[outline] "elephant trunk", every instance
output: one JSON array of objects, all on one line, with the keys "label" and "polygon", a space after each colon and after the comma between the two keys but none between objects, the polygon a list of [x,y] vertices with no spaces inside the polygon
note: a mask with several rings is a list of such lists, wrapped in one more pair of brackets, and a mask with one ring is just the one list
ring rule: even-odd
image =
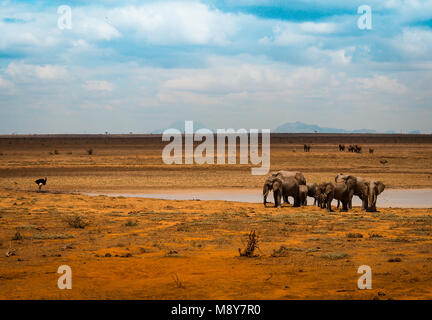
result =
[{"label": "elephant trunk", "polygon": [[267,202],[267,197],[269,193],[270,189],[268,185],[266,183],[263,188],[263,202],[265,206]]},{"label": "elephant trunk", "polygon": [[369,194],[368,201],[368,211],[373,212],[377,211],[376,210],[376,205],[377,197],[376,192],[375,190],[371,190]]}]

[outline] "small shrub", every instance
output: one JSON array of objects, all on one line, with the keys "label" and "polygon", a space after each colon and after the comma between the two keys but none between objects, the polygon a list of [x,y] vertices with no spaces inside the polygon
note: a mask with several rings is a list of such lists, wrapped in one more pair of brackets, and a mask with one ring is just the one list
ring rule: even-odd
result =
[{"label": "small shrub", "polygon": [[87,150],[88,155],[92,155],[93,153],[93,149],[91,148]]},{"label": "small shrub", "polygon": [[345,258],[349,256],[347,253],[340,253],[336,252],[338,253],[330,253],[321,255],[321,257],[327,259],[332,260],[336,260]]},{"label": "small shrub", "polygon": [[377,233],[371,233],[370,235],[369,233],[369,238],[382,238],[383,236]]},{"label": "small shrub", "polygon": [[290,251],[303,251],[303,250],[299,248],[291,247],[280,246],[280,248],[276,250],[277,249],[274,249],[272,254],[270,255],[273,257],[285,257],[289,255]]},{"label": "small shrub", "polygon": [[240,248],[238,249],[240,256],[251,257],[255,257],[258,255],[254,255],[254,252],[257,247],[259,250],[258,243],[258,238],[254,230],[249,233],[248,239],[249,238],[245,249],[242,251]]},{"label": "small shrub", "polygon": [[21,233],[17,231],[13,237],[12,240],[18,241],[16,240],[22,240],[23,238],[21,234],[19,234]]},{"label": "small shrub", "polygon": [[67,222],[71,227],[76,228],[80,228],[82,229],[89,225],[89,223],[80,215],[75,215],[75,216],[67,218]]},{"label": "small shrub", "polygon": [[54,151],[55,156],[56,155],[60,154],[58,150],[56,148]]},{"label": "small shrub", "polygon": [[125,226],[130,227],[136,226],[138,225],[138,221],[137,220],[133,221],[135,220],[128,220],[125,224]]},{"label": "small shrub", "polygon": [[349,233],[345,236],[347,236],[347,238],[363,238],[363,235],[359,233]]}]

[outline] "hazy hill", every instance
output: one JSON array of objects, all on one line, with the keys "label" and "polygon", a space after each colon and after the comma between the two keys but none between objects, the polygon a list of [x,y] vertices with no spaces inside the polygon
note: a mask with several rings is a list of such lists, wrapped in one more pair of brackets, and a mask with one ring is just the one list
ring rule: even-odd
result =
[{"label": "hazy hill", "polygon": [[353,130],[349,131],[349,130],[334,128],[323,127],[316,125],[303,123],[298,121],[296,122],[289,122],[277,127],[271,132],[282,133],[312,133],[316,132],[321,133],[376,133],[376,130],[365,129]]}]

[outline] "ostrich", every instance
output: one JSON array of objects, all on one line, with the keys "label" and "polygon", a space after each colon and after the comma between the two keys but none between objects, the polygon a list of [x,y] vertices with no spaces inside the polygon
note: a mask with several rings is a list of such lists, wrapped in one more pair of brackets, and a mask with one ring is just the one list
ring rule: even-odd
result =
[{"label": "ostrich", "polygon": [[47,177],[43,178],[45,179],[38,179],[34,182],[39,186],[39,192],[44,184],[45,185],[46,185],[47,179]]}]

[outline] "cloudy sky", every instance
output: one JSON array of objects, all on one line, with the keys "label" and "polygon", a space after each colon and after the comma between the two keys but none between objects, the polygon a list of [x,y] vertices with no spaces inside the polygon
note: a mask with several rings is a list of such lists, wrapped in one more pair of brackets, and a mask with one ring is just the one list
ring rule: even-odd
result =
[{"label": "cloudy sky", "polygon": [[[297,121],[345,129],[367,129],[403,131],[418,130],[432,133],[432,1],[428,0],[318,0],[289,1],[285,0],[120,1],[14,1],[0,0],[0,133],[129,133],[148,132],[182,120],[196,120],[211,128],[274,128],[284,123]],[[358,8],[361,4],[372,7],[372,30],[363,30],[358,27]],[[71,29],[61,29],[58,25],[60,5],[70,5],[72,21]]]}]

